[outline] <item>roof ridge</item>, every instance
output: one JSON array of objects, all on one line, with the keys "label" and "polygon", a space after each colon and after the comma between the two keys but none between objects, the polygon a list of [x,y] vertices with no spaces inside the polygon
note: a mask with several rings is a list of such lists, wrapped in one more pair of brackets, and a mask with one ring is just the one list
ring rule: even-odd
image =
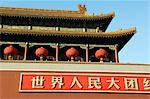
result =
[{"label": "roof ridge", "polygon": [[114,12],[108,13],[106,14],[102,13],[98,15],[91,15],[86,13],[86,7],[84,6],[78,6],[78,10],[55,10],[45,9],[29,8],[25,8],[9,7],[0,7],[0,14],[15,16],[32,16],[47,17],[53,16],[55,17],[57,16],[62,17],[60,16],[67,17],[74,17],[78,18],[80,17],[99,18],[99,17],[102,18],[114,17],[115,15],[115,13]]},{"label": "roof ridge", "polygon": [[42,11],[55,11],[53,12],[58,11],[62,12],[60,11],[64,12],[62,11],[67,12],[79,12],[75,10],[61,10],[57,9],[59,10],[52,9],[48,9],[42,8],[44,9],[36,8],[27,8],[13,7],[6,7],[2,6],[4,7],[0,7],[0,9],[4,9],[13,10],[31,10],[35,11],[33,10],[37,11],[35,10]]}]

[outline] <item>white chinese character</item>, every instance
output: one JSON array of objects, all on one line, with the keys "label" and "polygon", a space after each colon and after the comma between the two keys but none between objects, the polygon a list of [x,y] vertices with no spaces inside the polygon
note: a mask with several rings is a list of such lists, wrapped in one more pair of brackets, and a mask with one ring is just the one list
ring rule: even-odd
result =
[{"label": "white chinese character", "polygon": [[148,79],[144,78],[143,82],[144,86],[144,90],[150,90],[150,79]]},{"label": "white chinese character", "polygon": [[112,88],[113,86],[117,88],[118,89],[120,89],[120,86],[116,84],[121,81],[117,80],[116,81],[114,77],[112,77],[111,80],[107,80],[106,82],[110,82],[110,86],[109,84],[108,89]]},{"label": "white chinese character", "polygon": [[89,85],[88,88],[94,88],[94,87],[98,89],[100,89],[101,88],[100,83],[101,85],[100,78],[98,77],[88,77],[88,81]]},{"label": "white chinese character", "polygon": [[35,76],[37,77],[33,77],[32,80],[32,88],[44,88],[44,77],[42,76]]},{"label": "white chinese character", "polygon": [[63,77],[53,76],[52,77],[52,84],[51,84],[53,89],[54,88],[55,88],[58,83],[58,87],[61,88],[62,88],[62,85],[64,85],[63,81]]},{"label": "white chinese character", "polygon": [[137,78],[124,78],[125,84],[125,89],[129,89],[138,90],[138,83]]},{"label": "white chinese character", "polygon": [[77,77],[75,76],[73,79],[73,80],[70,87],[71,89],[76,83],[80,89],[81,87],[82,89],[82,86],[79,81]]}]

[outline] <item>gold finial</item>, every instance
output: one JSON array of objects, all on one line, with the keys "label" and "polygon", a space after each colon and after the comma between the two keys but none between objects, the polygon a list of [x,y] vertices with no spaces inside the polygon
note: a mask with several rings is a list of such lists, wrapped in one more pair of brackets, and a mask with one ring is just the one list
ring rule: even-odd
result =
[{"label": "gold finial", "polygon": [[79,12],[83,14],[84,15],[86,15],[86,10],[87,12],[86,7],[86,5],[78,5]]}]

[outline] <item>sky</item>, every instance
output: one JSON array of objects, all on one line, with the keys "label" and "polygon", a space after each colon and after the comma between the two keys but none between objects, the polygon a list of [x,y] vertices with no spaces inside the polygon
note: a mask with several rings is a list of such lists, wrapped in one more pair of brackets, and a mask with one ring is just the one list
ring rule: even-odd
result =
[{"label": "sky", "polygon": [[96,15],[100,14],[101,13],[106,13],[115,12],[115,16],[108,27],[106,31],[114,31],[121,28],[124,29],[130,28],[132,27],[136,27],[137,31],[136,33],[123,48],[119,53],[119,57],[120,63],[133,63],[146,64],[150,64],[150,0],[0,0],[0,6],[14,7],[29,8],[51,9],[66,10],[77,10],[78,8],[77,9],[78,4],[81,4],[86,5],[88,15],[93,13]]}]

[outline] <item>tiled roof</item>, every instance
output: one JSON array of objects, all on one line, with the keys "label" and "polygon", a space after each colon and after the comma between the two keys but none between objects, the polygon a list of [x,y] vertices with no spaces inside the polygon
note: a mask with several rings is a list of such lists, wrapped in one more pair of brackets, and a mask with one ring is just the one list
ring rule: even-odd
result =
[{"label": "tiled roof", "polygon": [[16,34],[27,34],[42,35],[60,35],[64,36],[62,35],[67,36],[85,36],[89,37],[87,36],[96,37],[115,37],[126,36],[134,34],[136,32],[136,28],[131,28],[127,29],[122,29],[111,32],[84,32],[68,31],[52,31],[36,30],[29,30],[13,29],[0,29],[1,33],[7,33],[11,34],[9,33]]},{"label": "tiled roof", "polygon": [[116,15],[115,14],[114,12],[106,14],[94,15],[87,15],[86,12],[86,8],[84,7],[79,7],[79,10],[75,11],[67,10],[56,10],[40,9],[25,8],[21,8],[5,7],[0,7],[0,15],[18,16],[29,17],[35,17],[50,18],[62,18],[77,19],[97,19],[112,18]]}]

